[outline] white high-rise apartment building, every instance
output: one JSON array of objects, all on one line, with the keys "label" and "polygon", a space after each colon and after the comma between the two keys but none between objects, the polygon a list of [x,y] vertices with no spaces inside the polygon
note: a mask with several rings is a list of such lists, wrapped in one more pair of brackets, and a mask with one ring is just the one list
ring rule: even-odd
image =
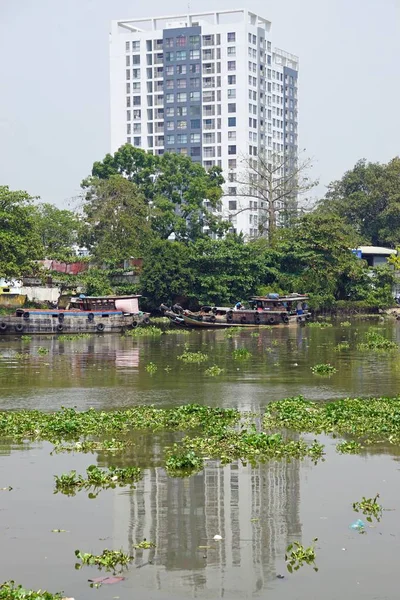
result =
[{"label": "white high-rise apartment building", "polygon": [[221,210],[223,216],[231,220],[233,229],[250,237],[256,236],[265,207],[260,199],[240,196],[240,172],[244,157],[257,163],[257,156],[297,155],[297,91],[298,57],[272,47],[269,21],[245,9],[151,18],[118,20],[112,23],[110,46],[111,92],[111,148],[113,152],[127,142],[156,154],[174,152],[187,155],[207,168],[216,165],[222,167],[226,185]]}]

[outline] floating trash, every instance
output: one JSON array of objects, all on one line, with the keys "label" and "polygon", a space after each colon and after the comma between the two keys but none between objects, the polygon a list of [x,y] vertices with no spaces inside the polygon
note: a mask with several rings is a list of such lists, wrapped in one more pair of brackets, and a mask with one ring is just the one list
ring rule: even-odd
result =
[{"label": "floating trash", "polygon": [[222,541],[222,536],[218,534],[216,534],[213,539],[216,540],[220,541],[221,539]]},{"label": "floating trash", "polygon": [[351,524],[350,527],[351,529],[359,531],[363,531],[365,528],[365,523],[360,519],[358,519],[358,520]]}]

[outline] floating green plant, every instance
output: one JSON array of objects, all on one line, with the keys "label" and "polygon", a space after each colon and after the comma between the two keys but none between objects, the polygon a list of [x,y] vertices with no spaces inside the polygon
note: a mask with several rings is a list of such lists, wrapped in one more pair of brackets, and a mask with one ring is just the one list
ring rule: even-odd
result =
[{"label": "floating green plant", "polygon": [[317,364],[312,367],[311,366],[311,371],[315,374],[323,375],[327,375],[332,374],[337,372],[337,369],[329,363],[325,364],[321,363],[322,364]]},{"label": "floating green plant", "polygon": [[337,352],[345,351],[350,349],[350,346],[349,342],[345,341],[343,342],[341,342],[334,347],[334,350]]},{"label": "floating green plant", "polygon": [[[55,493],[60,492],[66,495],[73,496],[81,489],[88,490],[92,489],[95,490],[120,487],[130,485],[132,488],[134,483],[140,480],[142,476],[140,467],[110,467],[107,469],[101,469],[95,465],[90,465],[86,471],[87,475],[86,479],[77,474],[75,470],[55,477]],[[97,494],[91,492],[90,497],[95,497]]]},{"label": "floating green plant", "polygon": [[329,323],[325,321],[317,321],[313,322],[309,322],[308,324],[308,327],[313,328],[329,328],[333,327],[332,323]]},{"label": "floating green plant", "polygon": [[37,350],[38,354],[44,355],[49,353],[49,349],[44,347],[39,346]]},{"label": "floating green plant", "polygon": [[291,573],[300,569],[305,564],[312,566],[315,572],[319,571],[315,563],[316,556],[315,545],[319,538],[314,538],[311,545],[309,547],[305,547],[297,541],[295,541],[287,546],[285,556],[287,570]]},{"label": "floating green plant", "polygon": [[382,335],[377,332],[373,330],[369,330],[366,334],[364,342],[358,344],[357,348],[364,351],[368,350],[377,351],[389,351],[398,349],[398,346],[396,342],[389,340]]},{"label": "floating green plant", "polygon": [[81,561],[81,562],[75,564],[75,569],[80,569],[85,565],[89,566],[94,565],[100,569],[104,569],[105,571],[120,572],[125,568],[133,561],[134,557],[121,550],[110,550],[106,549],[99,555],[94,555],[90,553],[85,553],[79,550],[75,550],[75,555],[77,559]]},{"label": "floating green plant", "polygon": [[233,338],[240,335],[242,332],[246,330],[246,328],[244,327],[239,326],[235,327],[231,327],[226,329],[224,333],[224,336],[227,338]]},{"label": "floating green plant", "polygon": [[54,594],[44,590],[35,591],[26,589],[12,581],[8,581],[0,585],[0,600],[61,600],[64,596],[64,594],[60,592]]},{"label": "floating green plant", "polygon": [[185,363],[192,363],[199,364],[208,360],[208,355],[200,351],[196,352],[191,352],[189,351],[187,346],[185,346],[185,350],[182,354],[177,357],[179,361],[180,360]]},{"label": "floating green plant", "polygon": [[160,328],[152,326],[147,327],[138,327],[129,330],[125,332],[125,335],[137,338],[138,337],[157,337],[163,335],[163,330]]},{"label": "floating green plant", "polygon": [[316,441],[309,445],[303,440],[284,440],[280,434],[268,434],[256,430],[254,426],[249,429],[243,429],[239,431],[231,430],[227,428],[216,430],[213,435],[192,438],[187,436],[180,442],[175,444],[166,454],[166,470],[171,475],[187,475],[202,469],[204,459],[211,458],[220,460],[222,464],[228,464],[237,460],[241,460],[243,464],[249,463],[253,465],[273,459],[288,458],[302,458],[309,457],[316,461],[324,456],[324,446]]},{"label": "floating green plant", "polygon": [[32,336],[28,335],[22,335],[20,339],[25,342],[31,341],[32,340]]},{"label": "floating green plant", "polygon": [[232,353],[233,358],[236,360],[244,360],[249,359],[252,355],[250,351],[246,348],[236,348]]},{"label": "floating green plant", "polygon": [[348,398],[325,403],[309,401],[300,396],[289,398],[268,404],[266,408],[263,420],[264,429],[288,428],[299,432],[345,434],[349,434],[363,439],[365,444],[380,441],[395,443],[400,443],[400,396],[393,398]]},{"label": "floating green plant", "polygon": [[377,502],[378,498],[380,497],[378,493],[374,498],[369,498],[363,497],[361,501],[353,503],[353,510],[358,513],[362,513],[366,518],[367,522],[372,522],[373,517],[379,522],[382,516],[383,507]]},{"label": "floating green plant", "polygon": [[188,335],[190,334],[190,330],[182,328],[178,328],[174,329],[166,329],[164,333],[168,335]]},{"label": "floating green plant", "polygon": [[340,322],[340,326],[343,327],[349,327],[351,326],[351,322],[349,321],[342,321],[344,322]]},{"label": "floating green plant", "polygon": [[134,548],[137,549],[149,549],[157,547],[155,543],[151,541],[146,541],[148,540],[144,539],[142,541],[134,545]]},{"label": "floating green plant", "polygon": [[216,365],[213,365],[206,369],[204,373],[205,373],[205,375],[214,377],[220,375],[223,371],[223,369]]},{"label": "floating green plant", "polygon": [[52,454],[77,452],[84,453],[102,452],[115,453],[124,450],[128,447],[133,445],[133,442],[129,440],[120,440],[113,439],[109,440],[95,441],[85,440],[69,444],[56,443],[51,453]]},{"label": "floating green plant", "polygon": [[346,442],[344,441],[337,444],[336,447],[337,452],[341,454],[357,454],[361,452],[362,446],[360,443],[354,441]]},{"label": "floating green plant", "polygon": [[158,368],[156,364],[152,362],[151,362],[145,366],[145,369],[148,373],[153,374],[156,372],[157,372]]},{"label": "floating green plant", "polygon": [[258,338],[260,337],[260,333],[258,332],[253,332],[249,335],[254,338]]},{"label": "floating green plant", "polygon": [[0,411],[0,437],[8,437],[16,440],[25,439],[45,440],[58,444],[63,440],[77,441],[86,436],[93,436],[119,434],[133,430],[153,430],[172,429],[185,431],[191,429],[208,429],[213,423],[232,424],[238,421],[240,417],[239,411],[229,408],[225,409],[211,407],[195,404],[189,404],[170,409],[157,408],[151,405],[133,407],[128,409],[115,411],[97,411],[92,408],[86,411],[80,412],[72,408],[63,408],[59,411],[51,413],[36,410],[30,411]]}]

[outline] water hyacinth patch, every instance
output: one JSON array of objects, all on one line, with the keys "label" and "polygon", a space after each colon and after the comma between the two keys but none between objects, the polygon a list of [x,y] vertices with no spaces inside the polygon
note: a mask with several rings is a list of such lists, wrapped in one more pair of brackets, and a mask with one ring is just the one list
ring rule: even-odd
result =
[{"label": "water hyacinth patch", "polygon": [[139,543],[135,544],[134,547],[136,549],[151,549],[156,547],[156,545],[155,543],[151,541],[146,541],[148,540],[144,539]]},{"label": "water hyacinth patch", "polygon": [[51,454],[79,452],[82,453],[92,453],[102,451],[100,452],[116,453],[126,449],[128,447],[133,445],[133,442],[129,440],[120,440],[112,439],[110,440],[95,441],[85,440],[69,444],[62,444],[61,442],[55,445],[51,453]]},{"label": "water hyacinth patch", "polygon": [[365,444],[380,441],[395,443],[400,442],[400,396],[393,398],[348,398],[325,403],[309,401],[301,396],[270,403],[266,408],[263,420],[263,425],[266,430],[281,428],[288,428],[299,432],[318,433],[349,434],[358,438],[363,438]]},{"label": "water hyacinth patch", "polygon": [[75,564],[75,569],[80,569],[85,565],[93,565],[97,566],[99,570],[104,569],[105,571],[120,572],[125,568],[133,561],[134,557],[120,550],[112,550],[104,549],[101,555],[94,555],[90,553],[84,553],[79,550],[75,550],[75,555],[81,562]]},{"label": "water hyacinth patch", "polygon": [[382,516],[383,507],[376,501],[379,497],[379,493],[373,498],[369,498],[363,497],[361,501],[353,503],[353,510],[358,513],[361,512],[366,518],[367,522],[372,522],[372,516],[379,522]]},{"label": "water hyacinth patch", "polygon": [[0,600],[60,600],[65,596],[60,592],[54,594],[44,590],[33,591],[23,588],[22,585],[18,585],[13,581],[7,581],[0,585]]},{"label": "water hyacinth patch", "polygon": [[329,323],[325,321],[317,321],[315,322],[310,322],[308,323],[308,327],[313,328],[318,328],[320,329],[325,328],[329,328],[333,327],[332,323]]},{"label": "water hyacinth patch", "polygon": [[139,337],[157,337],[163,335],[163,330],[160,328],[152,326],[147,327],[138,327],[129,330],[124,333],[127,336],[138,338]]},{"label": "water hyacinth patch", "polygon": [[223,371],[224,370],[216,365],[213,365],[205,370],[205,375],[214,377],[220,375]]},{"label": "water hyacinth patch", "polygon": [[341,454],[357,454],[361,452],[362,446],[360,443],[354,441],[348,442],[343,441],[343,442],[337,444],[336,447],[337,452]]},{"label": "water hyacinth patch", "polygon": [[248,349],[244,348],[236,348],[232,353],[233,358],[236,360],[245,360],[249,359],[252,355],[250,351]]},{"label": "water hyacinth patch", "polygon": [[149,364],[145,366],[145,369],[148,373],[153,374],[156,372],[157,372],[158,368],[157,365],[152,362],[149,363]]},{"label": "water hyacinth patch", "polygon": [[[137,467],[110,467],[106,469],[101,469],[95,465],[90,465],[86,471],[87,476],[86,479],[77,474],[75,470],[59,476],[55,475],[55,493],[60,492],[65,495],[74,496],[78,490],[95,490],[106,489],[127,486],[134,487],[134,483],[141,479],[142,476],[141,469]],[[97,494],[92,493],[88,496],[94,498]]]},{"label": "water hyacinth patch", "polygon": [[399,348],[397,344],[393,341],[389,340],[377,332],[378,331],[371,330],[366,333],[365,341],[357,345],[357,349],[364,351],[368,350],[377,351],[390,351],[395,350]]},{"label": "water hyacinth patch", "polygon": [[305,564],[313,566],[314,571],[319,571],[315,564],[316,555],[315,550],[315,543],[319,540],[316,538],[314,538],[311,545],[307,548],[303,546],[303,545],[296,541],[292,543],[287,546],[285,556],[285,560],[287,564],[287,568],[290,573],[297,570]]},{"label": "water hyacinth patch", "polygon": [[349,327],[351,326],[351,322],[349,321],[342,321],[344,322],[340,322],[340,326],[343,327]]},{"label": "water hyacinth patch", "polygon": [[350,345],[349,342],[345,341],[343,342],[341,342],[335,346],[334,350],[337,352],[345,351],[350,349]]},{"label": "water hyacinth patch", "polygon": [[179,361],[180,360],[185,363],[190,363],[199,364],[208,360],[208,355],[200,351],[196,352],[190,352],[186,346],[185,345],[185,350],[182,354],[177,357]]},{"label": "water hyacinth patch", "polygon": [[79,440],[83,437],[126,433],[131,430],[151,430],[174,429],[183,431],[196,428],[205,429],[215,422],[226,424],[233,424],[239,420],[241,414],[235,409],[226,409],[216,408],[194,404],[189,404],[170,409],[160,409],[151,405],[145,406],[138,406],[123,410],[113,411],[97,411],[92,408],[86,411],[79,412],[72,408],[63,408],[59,411],[51,413],[45,413],[37,410],[29,411],[0,411],[0,433],[2,437],[18,440],[24,439],[45,440],[58,444],[63,440]]},{"label": "water hyacinth patch", "polygon": [[314,374],[325,375],[329,375],[337,372],[337,369],[333,366],[331,364],[327,363],[328,364],[318,364],[312,367],[311,366],[311,370]]}]

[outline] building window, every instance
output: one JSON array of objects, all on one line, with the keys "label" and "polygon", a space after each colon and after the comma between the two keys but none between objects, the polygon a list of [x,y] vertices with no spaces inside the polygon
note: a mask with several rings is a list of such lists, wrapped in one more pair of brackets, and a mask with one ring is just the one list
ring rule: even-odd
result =
[{"label": "building window", "polygon": [[141,118],[141,111],[140,109],[137,109],[133,110],[133,119],[136,120],[140,120]]},{"label": "building window", "polygon": [[200,147],[191,147],[190,151],[190,155],[193,157],[199,157],[200,155]]},{"label": "building window", "polygon": [[187,83],[186,80],[187,79],[178,79],[177,82],[177,88],[183,89],[186,88]]},{"label": "building window", "polygon": [[215,133],[204,133],[203,136],[203,143],[206,144],[215,144]]},{"label": "building window", "polygon": [[166,75],[169,76],[170,76],[174,74],[174,66],[167,66],[166,69]]},{"label": "building window", "polygon": [[132,56],[132,65],[139,65],[140,63],[140,55],[136,55]]},{"label": "building window", "polygon": [[232,196],[236,196],[237,194],[237,188],[235,187],[228,187],[228,195]]},{"label": "building window", "polygon": [[170,145],[175,143],[175,136],[173,135],[167,135],[167,144]]},{"label": "building window", "polygon": [[187,55],[186,51],[177,51],[176,54],[176,59],[177,61],[181,61],[186,60]]},{"label": "building window", "polygon": [[178,75],[185,75],[187,71],[187,66],[185,65],[177,65],[176,67],[176,71]]},{"label": "building window", "polygon": [[235,113],[236,111],[236,103],[228,103],[228,113]]},{"label": "building window", "polygon": [[141,137],[135,137],[134,136],[133,141],[134,146],[139,147],[141,146]]},{"label": "building window", "polygon": [[234,32],[228,32],[227,35],[227,41],[230,42],[235,42],[236,40],[236,33]]},{"label": "building window", "polygon": [[228,71],[231,71],[236,70],[236,61],[228,61],[227,65],[228,67]]},{"label": "building window", "polygon": [[200,143],[201,139],[200,138],[200,133],[192,133],[190,136],[190,142],[193,143]]},{"label": "building window", "polygon": [[236,140],[236,131],[228,131],[228,139],[231,140]]},{"label": "building window", "polygon": [[200,101],[200,92],[198,91],[194,91],[196,92],[190,92],[190,100],[193,101]]},{"label": "building window", "polygon": [[130,88],[131,90],[130,86],[130,83],[126,83],[126,93],[129,94],[130,94]]},{"label": "building window", "polygon": [[126,112],[126,117],[127,121],[130,121],[131,119],[131,112],[132,111],[128,110]]},{"label": "building window", "polygon": [[174,101],[174,94],[167,94],[166,97],[166,102],[169,103],[173,103]]},{"label": "building window", "polygon": [[177,107],[177,116],[186,116],[187,114],[187,107],[185,106],[181,106],[183,107]]},{"label": "building window", "polygon": [[174,89],[174,80],[172,79],[170,80],[166,80],[165,85],[166,85],[166,89]]},{"label": "building window", "polygon": [[200,36],[198,35],[193,35],[189,37],[189,42],[190,46],[198,46],[200,43]]},{"label": "building window", "polygon": [[214,158],[215,156],[215,147],[206,147],[204,148],[203,149],[203,156],[207,158]]},{"label": "building window", "polygon": [[170,107],[172,108],[166,108],[166,116],[169,117],[173,117],[174,115],[174,108]]},{"label": "building window", "polygon": [[187,144],[187,135],[185,134],[178,134],[177,137],[177,143],[180,144]]},{"label": "building window", "polygon": [[197,105],[198,106],[191,106],[190,109],[190,116],[194,116],[195,117],[200,116],[201,112],[201,107]]},{"label": "building window", "polygon": [[133,105],[136,106],[140,106],[141,104],[141,97],[139,96],[133,96]]},{"label": "building window", "polygon": [[236,117],[229,117],[228,120],[228,127],[235,127],[236,125]]},{"label": "building window", "polygon": [[228,56],[236,56],[236,47],[234,46],[232,46],[227,48],[227,52]]},{"label": "building window", "polygon": [[130,42],[128,41],[126,41],[125,46],[126,52],[129,52],[130,50]]},{"label": "building window", "polygon": [[[229,200],[228,204],[228,208],[230,211],[234,211],[237,210],[237,201],[235,200]],[[236,188],[232,188],[235,189],[236,191]],[[235,193],[234,195],[236,195]]]},{"label": "building window", "polygon": [[166,48],[172,48],[174,44],[174,39],[172,38],[166,38],[164,42]]},{"label": "building window", "polygon": [[141,132],[141,123],[134,123],[133,126],[133,133],[140,134]]},{"label": "building window", "polygon": [[184,92],[177,94],[177,102],[181,103],[186,102],[187,102],[187,93],[182,93]]},{"label": "building window", "polygon": [[186,36],[182,35],[178,35],[176,39],[176,46],[179,47],[185,47],[187,43],[187,40]]},{"label": "building window", "polygon": [[206,46],[210,46],[214,45],[214,35],[204,35],[203,38],[203,45]]},{"label": "building window", "polygon": [[236,97],[236,89],[228,89],[227,92],[228,99],[235,99]]},{"label": "building window", "polygon": [[187,155],[188,153],[188,149],[185,147],[181,148],[178,148],[176,151],[177,154]]},{"label": "building window", "polygon": [[141,88],[141,83],[139,82],[133,82],[132,85],[132,90],[136,92],[140,92]]},{"label": "building window", "polygon": [[231,155],[236,154],[236,145],[228,145],[228,155]]},{"label": "building window", "polygon": [[133,69],[132,71],[132,75],[133,79],[140,79],[140,69]]},{"label": "building window", "polygon": [[191,50],[190,53],[190,60],[199,60],[200,58],[200,50]]},{"label": "building window", "polygon": [[237,165],[237,160],[235,159],[228,159],[228,168],[231,169],[236,169]]},{"label": "building window", "polygon": [[201,124],[200,119],[193,119],[195,120],[191,120],[191,129],[199,129]]},{"label": "building window", "polygon": [[139,52],[140,50],[140,41],[132,41],[132,51],[135,52]]},{"label": "building window", "polygon": [[193,64],[191,65],[190,66],[190,72],[191,74],[195,74],[200,73],[200,64]]},{"label": "building window", "polygon": [[129,80],[130,80],[130,71],[128,68],[126,71],[126,79]]},{"label": "building window", "polygon": [[131,99],[129,95],[126,99],[126,106],[129,107],[131,106]]},{"label": "building window", "polygon": [[177,129],[186,129],[187,127],[187,121],[185,120],[179,120],[177,123]]},{"label": "building window", "polygon": [[174,122],[175,121],[167,121],[166,124],[166,129],[169,130],[174,130],[175,125]]},{"label": "building window", "polygon": [[215,92],[213,91],[204,91],[203,94],[203,102],[207,103],[211,102],[215,102]]},{"label": "building window", "polygon": [[201,87],[200,86],[200,78],[198,77],[194,78],[191,78],[190,81],[190,87],[197,88]]},{"label": "building window", "polygon": [[166,52],[165,56],[166,62],[170,62],[174,61],[174,52]]},{"label": "building window", "polygon": [[236,83],[236,75],[228,75],[228,85],[235,85]]}]

